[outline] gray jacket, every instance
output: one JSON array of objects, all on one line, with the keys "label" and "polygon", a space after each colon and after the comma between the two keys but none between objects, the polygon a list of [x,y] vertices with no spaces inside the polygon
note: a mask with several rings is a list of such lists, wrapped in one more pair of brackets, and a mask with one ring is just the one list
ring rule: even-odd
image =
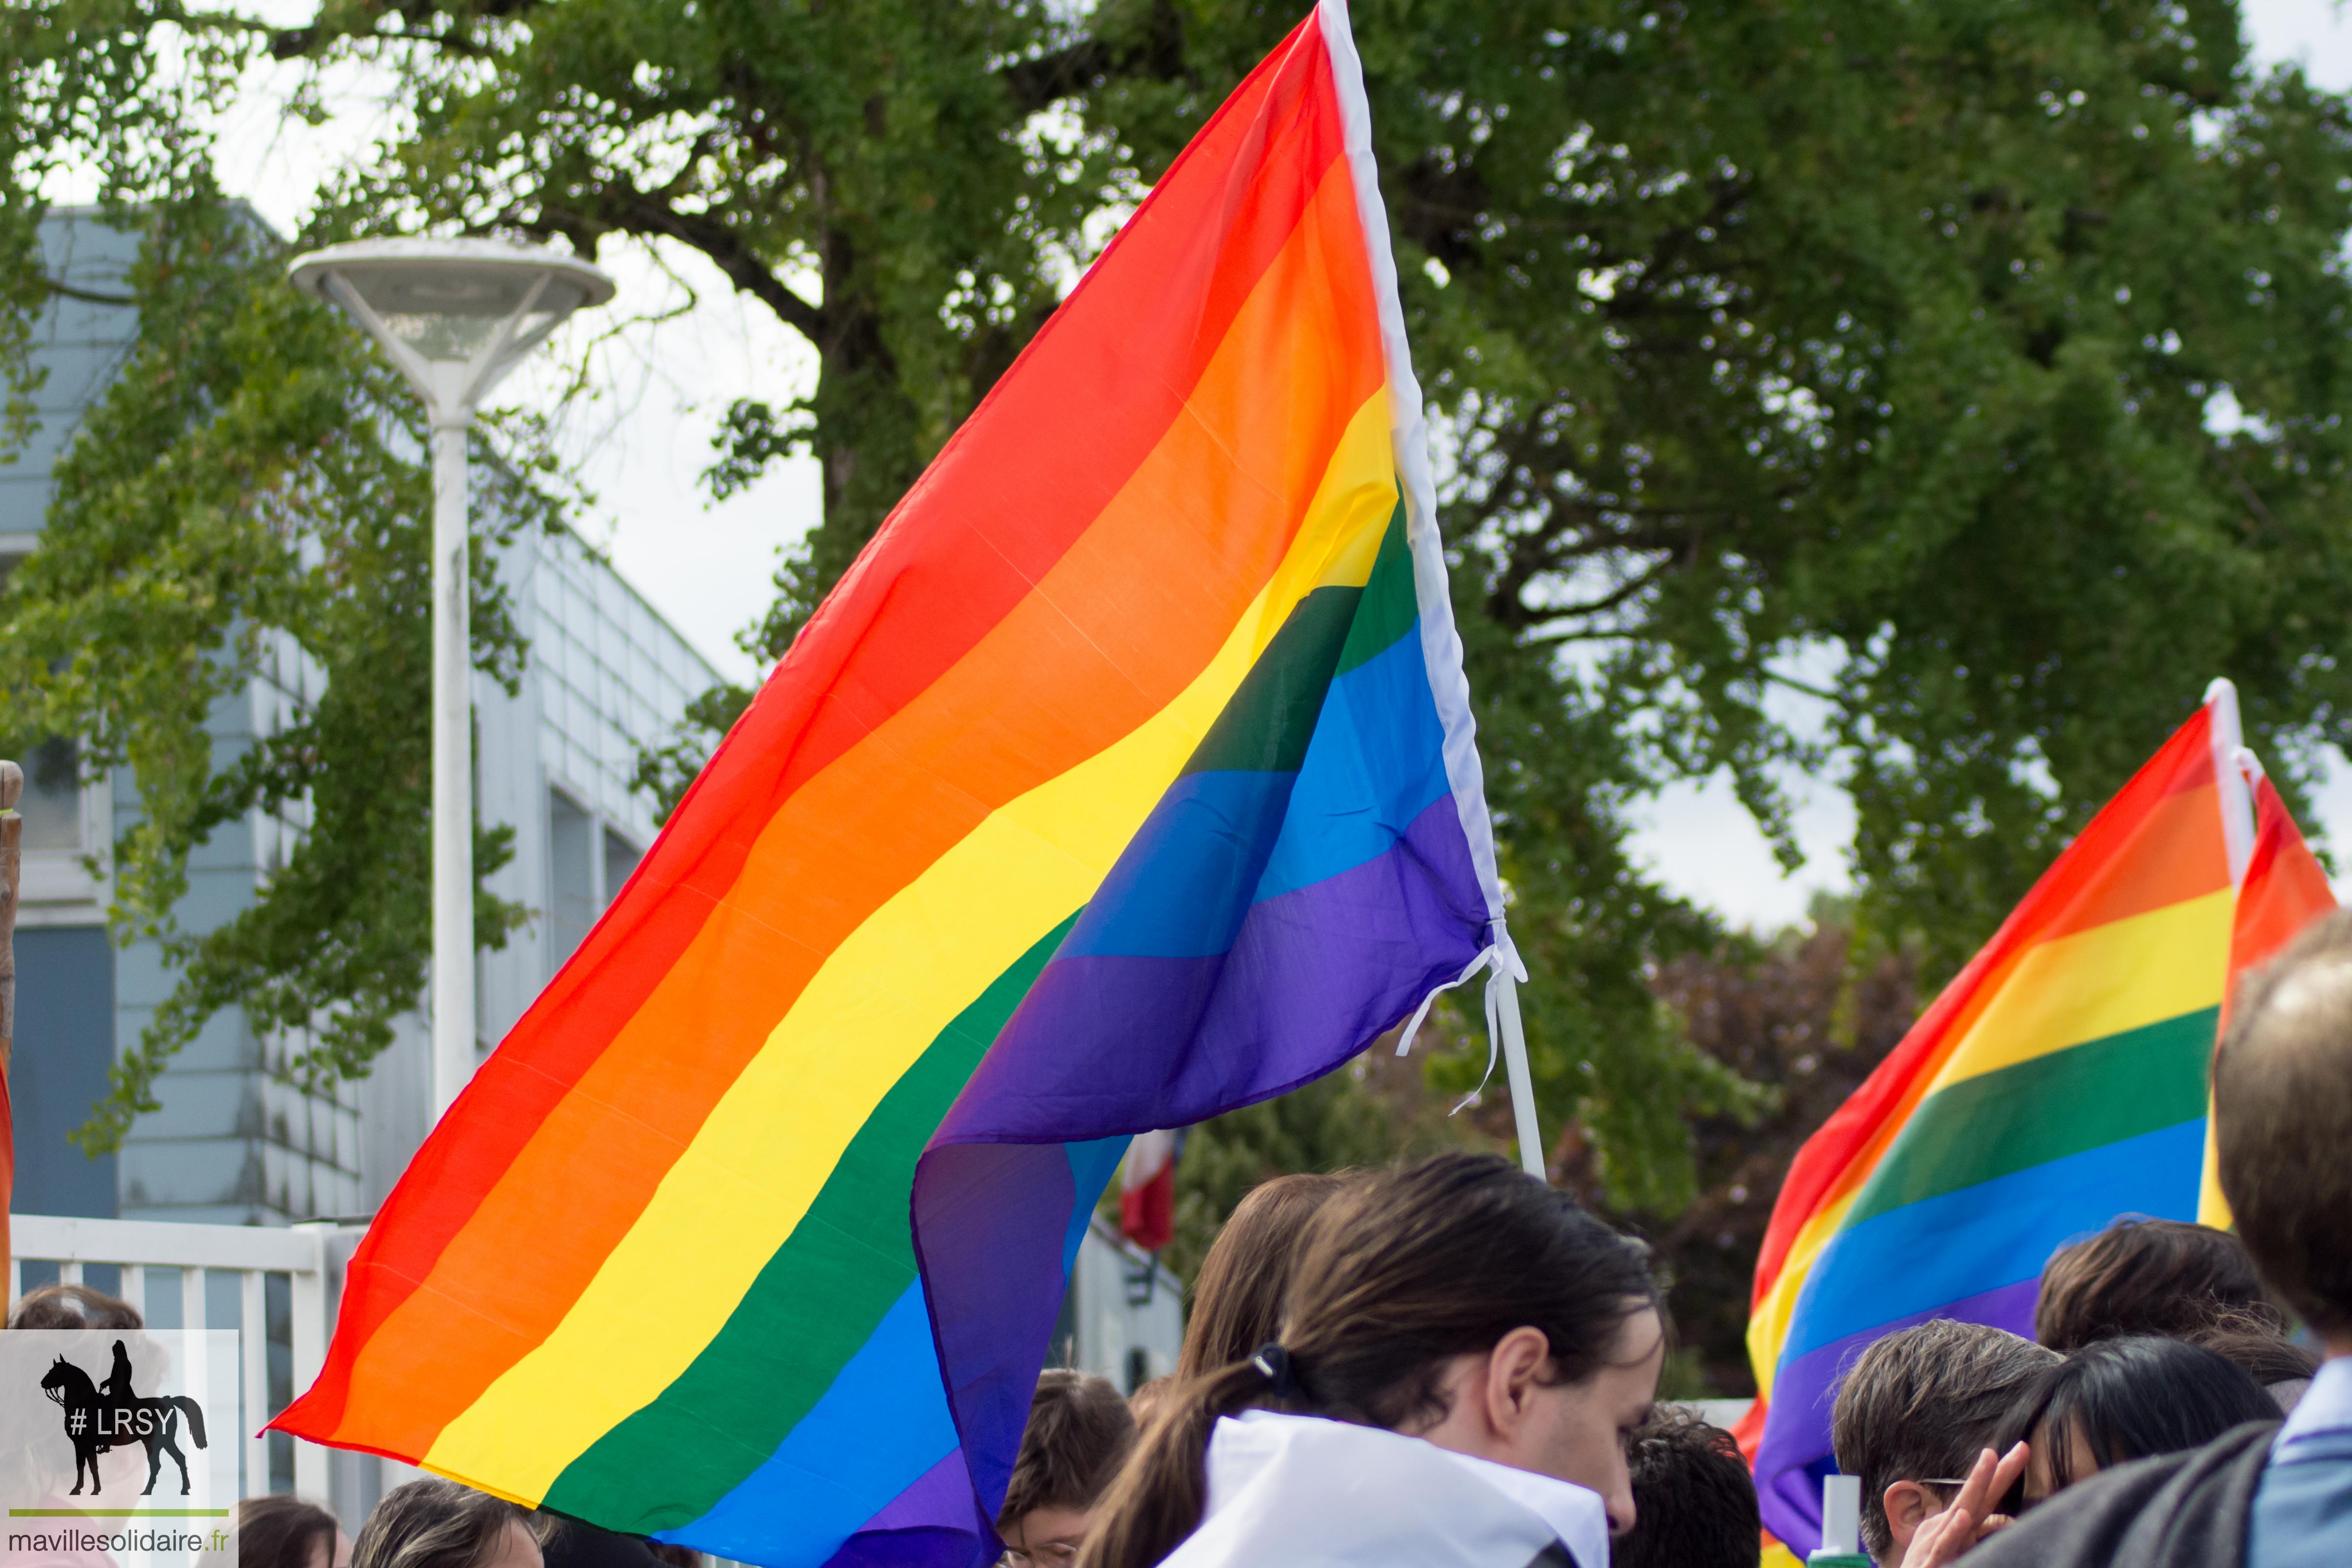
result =
[{"label": "gray jacket", "polygon": [[2043,1503],[1962,1557],[1958,1568],[2244,1568],[2251,1508],[2278,1423],[2254,1422],[2234,1428],[2200,1449],[2127,1463],[2106,1470]]}]

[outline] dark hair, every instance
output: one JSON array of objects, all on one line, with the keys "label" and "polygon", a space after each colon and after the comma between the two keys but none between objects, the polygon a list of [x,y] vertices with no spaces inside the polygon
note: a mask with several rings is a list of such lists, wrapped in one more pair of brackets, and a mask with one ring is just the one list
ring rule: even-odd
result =
[{"label": "dark hair", "polygon": [[1394,1430],[1444,1415],[1442,1375],[1452,1357],[1487,1351],[1514,1329],[1534,1327],[1548,1338],[1555,1384],[1576,1384],[1603,1369],[1628,1319],[1657,1302],[1643,1249],[1499,1156],[1454,1153],[1352,1180],[1326,1202],[1308,1225],[1285,1300],[1278,1352],[1263,1359],[1278,1373],[1272,1379],[1254,1358],[1179,1382],[1107,1497],[1079,1560],[1088,1568],[1146,1568],[1160,1562],[1199,1526],[1205,1502],[1204,1455],[1215,1421],[1253,1406],[1273,1405]]},{"label": "dark hair", "polygon": [[12,1330],[134,1330],[145,1327],[142,1314],[127,1301],[80,1284],[51,1284],[26,1293],[9,1310],[5,1326]]},{"label": "dark hair", "polygon": [[2098,1340],[2129,1333],[2185,1337],[2226,1312],[2269,1316],[2274,1327],[2284,1327],[2241,1240],[2223,1230],[2183,1221],[2131,1217],[2053,1253],[2043,1269],[2035,1317],[2036,1339],[2050,1348],[2067,1352]]},{"label": "dark hair", "polygon": [[1283,1300],[1308,1221],[1349,1178],[1341,1174],[1297,1173],[1274,1177],[1251,1189],[1227,1218],[1203,1258],[1192,1289],[1177,1367],[1178,1375],[1191,1378],[1244,1359],[1261,1345],[1276,1338]]},{"label": "dark hair", "polygon": [[1894,1482],[1963,1477],[2020,1394],[2059,1359],[2056,1353],[2001,1329],[1939,1318],[1883,1337],[1869,1346],[1840,1383],[1832,1412],[1832,1444],[1839,1471],[1860,1478],[1862,1542],[1875,1560],[1885,1561],[1894,1545],[1883,1498]]},{"label": "dark hair", "polygon": [[1064,1369],[1048,1369],[1040,1377],[999,1519],[1000,1527],[1008,1526],[1040,1509],[1054,1508],[1082,1511],[1095,1505],[1131,1448],[1136,1427],[1127,1402],[1106,1378]]},{"label": "dark hair", "polygon": [[2215,1352],[2245,1371],[2263,1386],[2308,1380],[2316,1374],[2321,1360],[2313,1352],[2287,1339],[2269,1314],[2223,1313],[2205,1326],[2177,1337]]},{"label": "dark hair", "polygon": [[568,1516],[541,1510],[532,1514],[528,1521],[541,1548],[543,1568],[651,1568],[656,1561],[651,1542],[639,1536],[610,1531]]},{"label": "dark hair", "polygon": [[1611,1544],[1611,1562],[1618,1568],[1759,1568],[1761,1553],[1759,1507],[1749,1470],[1732,1436],[1685,1411],[1664,1408],[1627,1437],[1627,1450],[1636,1523]]},{"label": "dark hair", "polygon": [[2336,911],[2311,923],[2277,959],[2241,983],[2212,1072],[2213,1121],[2221,1187],[2231,1208],[2234,1225],[2263,1276],[2286,1304],[2323,1334],[2352,1332],[2352,1247],[2345,1244],[2346,1217],[2352,1211],[2352,913]]},{"label": "dark hair", "polygon": [[326,1560],[331,1563],[338,1524],[334,1516],[321,1507],[291,1496],[281,1494],[247,1498],[236,1504],[238,1568],[310,1568],[314,1549],[322,1542],[326,1547]]},{"label": "dark hair", "polygon": [[354,1545],[351,1568],[479,1568],[494,1555],[509,1524],[530,1530],[530,1517],[514,1504],[441,1478],[426,1477],[406,1482],[385,1494],[363,1524]]},{"label": "dark hair", "polygon": [[2051,1436],[2078,1430],[2100,1470],[2133,1459],[2194,1449],[2244,1422],[2278,1419],[2277,1406],[2248,1373],[2211,1350],[2162,1336],[2138,1335],[2102,1340],[2073,1352],[2035,1380],[2003,1422],[1992,1446],[2002,1452],[2021,1439],[2048,1444],[2045,1454],[2054,1489],[2084,1479],[2072,1473],[2072,1444]]}]

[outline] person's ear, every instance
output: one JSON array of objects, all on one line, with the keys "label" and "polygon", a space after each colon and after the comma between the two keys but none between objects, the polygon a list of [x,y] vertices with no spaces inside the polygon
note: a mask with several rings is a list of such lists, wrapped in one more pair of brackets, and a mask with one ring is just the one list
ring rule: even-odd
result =
[{"label": "person's ear", "polygon": [[1541,1331],[1528,1325],[1511,1330],[1496,1343],[1487,1360],[1486,1387],[1488,1421],[1497,1431],[1507,1436],[1516,1432],[1525,1419],[1550,1359],[1548,1337]]},{"label": "person's ear", "polygon": [[1898,1480],[1887,1487],[1882,1500],[1891,1536],[1899,1556],[1926,1520],[1943,1510],[1941,1503],[1926,1487],[1914,1480]]}]

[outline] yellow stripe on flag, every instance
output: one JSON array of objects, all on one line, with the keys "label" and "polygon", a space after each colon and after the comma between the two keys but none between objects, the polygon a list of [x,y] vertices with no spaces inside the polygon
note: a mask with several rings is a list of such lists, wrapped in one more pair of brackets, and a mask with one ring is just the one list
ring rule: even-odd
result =
[{"label": "yellow stripe on flag", "polygon": [[2234,893],[2225,889],[2042,943],[2024,955],[1998,994],[1978,1017],[1931,1083],[1930,1093],[1959,1081],[2085,1043],[2221,1005],[2233,918]]}]

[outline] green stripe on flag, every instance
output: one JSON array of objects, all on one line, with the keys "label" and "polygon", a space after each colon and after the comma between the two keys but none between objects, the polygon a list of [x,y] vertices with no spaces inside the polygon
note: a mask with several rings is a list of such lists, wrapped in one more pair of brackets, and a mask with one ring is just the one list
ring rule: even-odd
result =
[{"label": "green stripe on flag", "polygon": [[1951,1084],[1923,1100],[1859,1195],[1842,1226],[1848,1229],[1879,1214],[2097,1147],[2200,1118],[2206,1113],[2205,1075],[2215,1036],[2218,1010],[2208,1008],[2092,1041]]},{"label": "green stripe on flag", "polygon": [[1313,590],[1297,605],[1255,661],[1181,772],[1187,775],[1219,771],[1295,773],[1304,760],[1342,649],[1349,638],[1365,590],[1352,587],[1325,587]]},{"label": "green stripe on flag", "polygon": [[639,1534],[677,1527],[699,1518],[765,1461],[820,1398],[918,1275],[909,1230],[911,1184],[917,1158],[1004,1025],[1076,920],[1075,912],[1034,944],[951,1022],[890,1089],[853,1139],[802,1221],[759,1274],[721,1330],[656,1401],[622,1421],[563,1469],[544,1499],[545,1507]]},{"label": "green stripe on flag", "polygon": [[1399,502],[1390,521],[1334,676],[1342,675],[1382,653],[1412,631],[1418,620],[1419,605],[1402,501]]}]

